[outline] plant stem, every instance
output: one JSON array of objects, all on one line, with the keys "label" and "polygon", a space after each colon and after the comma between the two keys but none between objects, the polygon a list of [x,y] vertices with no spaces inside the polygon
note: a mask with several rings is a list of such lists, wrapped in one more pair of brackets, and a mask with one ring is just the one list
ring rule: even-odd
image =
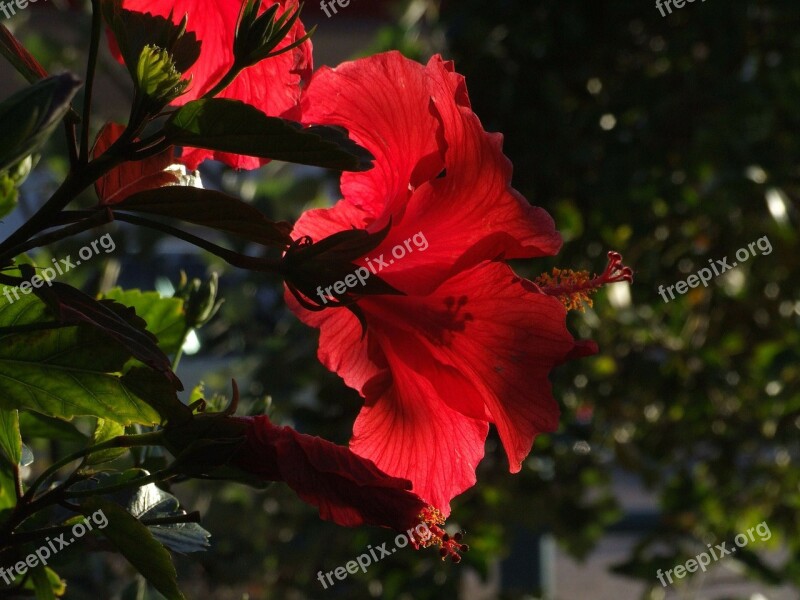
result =
[{"label": "plant stem", "polygon": [[137,488],[147,484],[166,480],[175,474],[171,466],[146,476],[109,486],[85,490],[80,490],[71,492],[68,490],[63,491],[63,497],[68,498],[82,498],[100,495],[105,495],[127,490],[131,488]]},{"label": "plant stem", "polygon": [[76,136],[76,124],[80,122],[78,118],[73,116],[72,113],[68,113],[65,118],[64,123],[66,138],[67,148],[69,156],[71,170],[75,169],[79,163],[78,143]]},{"label": "plant stem", "polygon": [[214,87],[203,95],[202,99],[210,99],[215,97],[227,88],[236,78],[243,69],[244,68],[234,63],[228,71]]},{"label": "plant stem", "polygon": [[24,223],[0,245],[0,264],[20,254],[15,250],[24,244],[31,237],[50,226],[51,222],[60,211],[84,190],[104,174],[126,160],[124,156],[114,153],[110,149],[107,153],[79,169],[74,173],[70,173],[53,195],[29,220]]},{"label": "plant stem", "polygon": [[108,223],[113,221],[113,214],[110,210],[93,212],[90,217],[86,219],[60,229],[31,239],[17,247],[15,251],[20,254],[37,247],[45,246],[57,241]]},{"label": "plant stem", "polygon": [[163,430],[136,435],[120,436],[111,439],[99,444],[85,448],[70,455],[58,461],[49,467],[32,485],[25,496],[28,500],[32,499],[35,494],[37,489],[43,485],[49,477],[66,465],[76,460],[83,459],[97,452],[109,449],[118,448],[128,448],[152,445],[162,445],[163,441]]},{"label": "plant stem", "polygon": [[189,334],[193,329],[192,327],[186,327],[181,338],[181,342],[180,346],[177,350],[171,366],[173,372],[176,372],[183,354],[183,349],[187,338]]},{"label": "plant stem", "polygon": [[23,486],[20,474],[20,467],[16,463],[13,467],[13,473],[15,485],[15,490],[18,502],[23,496],[24,494]]},{"label": "plant stem", "polygon": [[84,96],[81,138],[80,161],[84,164],[88,164],[89,160],[89,144],[91,109],[93,91],[95,75],[98,60],[100,37],[102,33],[102,18],[99,0],[92,0],[92,16],[91,37],[86,77],[85,96]]},{"label": "plant stem", "polygon": [[182,515],[177,515],[165,517],[158,517],[146,519],[140,519],[140,522],[144,525],[148,526],[157,525],[164,525],[188,523],[200,523],[201,517],[199,510]]},{"label": "plant stem", "polygon": [[26,532],[11,534],[8,541],[8,546],[15,546],[39,540],[46,537],[68,532],[71,530],[71,526],[58,526],[39,529]]},{"label": "plant stem", "polygon": [[283,267],[280,261],[243,255],[215,244],[197,236],[171,226],[145,218],[115,211],[116,220],[130,223],[160,231],[184,240],[205,250],[221,258],[233,266],[253,271],[283,274]]}]

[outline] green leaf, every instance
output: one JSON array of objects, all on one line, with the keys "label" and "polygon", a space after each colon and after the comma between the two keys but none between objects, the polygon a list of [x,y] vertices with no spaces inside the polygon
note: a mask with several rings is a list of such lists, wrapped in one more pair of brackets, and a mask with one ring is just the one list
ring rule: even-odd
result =
[{"label": "green leaf", "polygon": [[178,587],[176,571],[169,553],[153,536],[149,530],[127,511],[113,502],[99,498],[91,498],[83,504],[82,508],[85,515],[90,515],[98,510],[102,510],[108,521],[108,525],[101,532],[141,574],[162,594],[169,600],[186,600]]},{"label": "green leaf", "polygon": [[43,439],[75,443],[82,445],[86,444],[89,439],[71,424],[63,420],[49,417],[38,413],[25,411],[20,414],[20,427],[26,439]]},{"label": "green leaf", "polygon": [[284,248],[291,244],[291,224],[284,222],[273,222],[257,209],[241,200],[217,191],[184,186],[169,186],[160,189],[143,191],[132,195],[114,206],[115,211],[126,211],[139,212],[177,219],[198,225],[233,234],[245,240],[269,246]]},{"label": "green leaf", "polygon": [[161,421],[159,414],[151,407],[126,388],[118,374],[130,356],[107,337],[87,327],[67,327],[2,337],[0,348],[0,407],[30,409],[49,416],[67,419],[83,415],[110,419],[125,425],[136,423],[153,425]]},{"label": "green leaf", "polygon": [[20,431],[19,414],[18,410],[6,410],[0,409],[0,447],[13,465],[19,465],[22,458],[22,440]]},{"label": "green leaf", "polygon": [[0,297],[0,336],[46,322],[56,323],[46,305],[36,297],[30,294],[19,294],[19,298],[12,301],[5,301],[9,298],[13,299],[14,295],[10,292],[8,296]]},{"label": "green leaf", "polygon": [[[105,419],[98,419],[93,435],[91,445],[95,445],[125,434],[125,428],[121,424]],[[87,459],[87,464],[92,466],[112,461],[127,453],[129,449],[123,448],[113,448],[91,454]]]},{"label": "green leaf", "polygon": [[156,338],[146,330],[146,322],[136,314],[135,310],[110,300],[98,301],[77,289],[61,282],[49,282],[47,288],[41,288],[33,291],[47,303],[58,317],[59,322],[70,324],[80,324],[85,323],[101,331],[118,342],[137,359],[157,371],[179,390],[183,389],[181,382],[173,372],[169,358],[158,346]]},{"label": "green leaf", "polygon": [[156,292],[143,292],[137,289],[131,290],[124,290],[120,288],[115,288],[106,293],[103,297],[135,309],[137,316],[141,317],[147,324],[147,330],[158,338],[158,345],[165,354],[173,354],[179,350],[182,344],[186,323],[182,300],[174,297],[163,298]]},{"label": "green leaf", "polygon": [[[69,420],[78,415],[97,416],[126,425],[136,423],[152,425],[163,419],[149,403],[159,406],[168,414],[185,407],[178,401],[173,390],[169,397],[138,397],[122,380],[121,371],[132,355],[126,349],[96,329],[86,326],[48,326],[49,319],[45,305],[33,295],[23,296],[17,302],[0,304],[0,409],[29,409],[49,416]],[[168,386],[168,382],[156,372],[146,369]]]},{"label": "green leaf", "polygon": [[17,163],[41,147],[69,110],[71,100],[80,86],[78,81],[72,74],[67,73],[41,80],[0,103],[0,129],[3,133],[3,143],[0,147],[0,171],[4,171]]},{"label": "green leaf", "polygon": [[180,145],[347,171],[363,171],[372,168],[372,155],[347,137],[346,132],[340,128],[321,126],[304,127],[298,123],[274,117],[269,117],[254,107],[239,101],[227,99],[204,99],[187,103],[172,115],[165,126],[169,142]]}]

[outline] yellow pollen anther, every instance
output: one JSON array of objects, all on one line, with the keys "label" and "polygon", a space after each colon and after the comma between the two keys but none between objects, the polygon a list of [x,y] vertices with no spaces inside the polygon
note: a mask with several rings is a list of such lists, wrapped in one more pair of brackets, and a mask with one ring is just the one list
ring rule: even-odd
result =
[{"label": "yellow pollen anther", "polygon": [[604,285],[625,281],[632,283],[633,279],[633,270],[622,263],[622,257],[619,253],[612,251],[608,253],[608,263],[604,272],[598,276],[590,276],[588,272],[554,268],[551,274],[544,273],[534,281],[540,288],[542,292],[557,298],[563,303],[567,310],[579,310],[584,313],[586,306],[593,307],[593,302],[590,295]]}]

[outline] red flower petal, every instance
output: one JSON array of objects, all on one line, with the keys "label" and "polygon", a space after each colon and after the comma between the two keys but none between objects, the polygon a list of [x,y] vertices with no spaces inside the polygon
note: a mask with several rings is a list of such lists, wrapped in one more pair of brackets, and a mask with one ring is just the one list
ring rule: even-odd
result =
[{"label": "red flower petal", "polygon": [[[189,16],[187,31],[194,32],[201,44],[201,52],[198,61],[184,74],[185,78],[192,77],[192,83],[188,92],[173,103],[178,106],[201,97],[217,83],[233,63],[233,42],[239,14],[243,2],[239,0],[223,0],[216,2],[196,0],[123,0],[123,9],[166,17],[173,11],[173,21],[178,24],[185,15]],[[237,99],[252,105],[270,116],[300,117],[295,111],[299,102],[301,81],[309,79],[313,64],[311,41],[306,41],[299,47],[246,69],[217,97]],[[198,149],[186,149],[180,160],[192,171],[205,159],[212,158],[239,169],[255,169],[269,160]],[[278,47],[276,51],[298,40],[307,33],[299,19],[286,38]],[[279,0],[278,17],[288,8],[296,7],[297,2],[290,0]],[[262,12],[275,3],[265,1]]]},{"label": "red flower petal", "polygon": [[411,370],[401,357],[394,355],[390,346],[386,346],[387,361],[391,364],[391,385],[379,398],[370,398],[369,406],[363,407],[355,423],[351,449],[359,455],[371,459],[379,468],[387,473],[413,481],[413,491],[448,516],[450,512],[450,500],[476,483],[475,469],[483,457],[488,425],[485,421],[465,416],[445,403],[429,379]]},{"label": "red flower petal", "polygon": [[244,419],[249,425],[245,444],[232,461],[232,465],[269,480],[286,482],[304,501],[318,507],[322,518],[344,526],[368,524],[390,527],[398,531],[403,531],[418,524],[420,512],[427,506],[419,497],[409,491],[411,486],[409,481],[391,477],[381,471],[370,461],[357,456],[346,447],[336,445],[320,438],[300,434],[291,428],[273,426],[266,416]]},{"label": "red flower petal", "polygon": [[[496,425],[508,456],[511,472],[519,472],[522,461],[531,450],[534,438],[540,433],[554,431],[558,425],[559,409],[552,395],[548,376],[551,369],[573,354],[577,345],[565,325],[566,310],[557,299],[529,291],[506,264],[485,262],[476,267],[453,276],[431,295],[423,298],[398,298],[383,302],[380,329],[387,338],[407,340],[400,346],[407,354],[399,358],[404,364],[414,364],[417,374],[433,382],[439,396],[452,408],[477,417],[479,409],[485,411],[487,420]],[[378,299],[370,299],[362,305],[369,316],[377,316],[370,306]],[[414,358],[426,350],[434,360],[423,361]]]},{"label": "red flower petal", "polygon": [[511,472],[518,472],[537,435],[557,429],[559,410],[548,379],[550,369],[566,360],[597,352],[594,343],[575,342],[565,325],[566,310],[558,300],[535,291],[502,263],[488,262],[453,276],[429,296],[369,297],[358,302],[369,323],[363,340],[360,323],[349,311],[338,309],[318,312],[302,311],[292,299],[289,304],[307,324],[320,328],[319,359],[367,399],[356,423],[351,446],[356,453],[374,461],[384,472],[413,480],[415,492],[448,515],[450,500],[475,483],[474,469],[482,456],[487,422],[495,423],[508,456]]},{"label": "red flower petal", "polygon": [[[488,262],[450,278],[431,295],[423,297],[367,298],[359,304],[367,316],[369,335],[380,340],[392,377],[392,386],[379,398],[368,397],[364,415],[379,410],[387,411],[402,396],[404,404],[417,402],[419,414],[407,408],[405,414],[420,415],[422,423],[406,418],[405,429],[394,423],[373,437],[387,436],[387,448],[397,444],[402,432],[426,431],[430,418],[448,428],[454,422],[458,428],[464,418],[481,419],[496,424],[507,454],[511,472],[518,472],[537,434],[557,429],[559,412],[548,378],[550,370],[575,351],[576,345],[565,325],[565,309],[556,299],[529,291],[505,264]],[[444,511],[443,498],[450,499],[468,487],[466,478],[454,478],[444,462],[436,475],[418,466],[425,463],[419,455],[406,464],[399,464],[396,457],[376,444],[367,447],[357,441],[367,427],[357,421],[352,448],[359,454],[371,459],[387,473],[414,480],[414,491]],[[433,456],[451,449],[451,438],[427,435],[427,444],[418,438],[408,445]],[[415,393],[407,378],[426,382],[425,393]],[[459,448],[459,456],[467,455],[465,448]],[[352,347],[340,350],[352,354]]]},{"label": "red flower petal", "polygon": [[[157,155],[144,160],[126,162],[110,171],[95,183],[95,189],[102,205],[109,205],[119,203],[129,196],[138,192],[180,183],[179,177],[174,173],[165,170],[175,164],[174,147],[170,147]],[[96,158],[101,155],[117,140],[124,130],[124,126],[113,123],[106,123],[99,133],[93,151],[93,157]]]},{"label": "red flower petal", "polygon": [[[435,56],[425,67],[393,52],[340,65],[336,70],[322,69],[315,74],[302,99],[304,122],[345,126],[355,140],[369,149],[376,156],[375,169],[362,173],[345,173],[342,177],[342,191],[347,202],[363,209],[365,213],[346,226],[379,229],[391,218],[393,226],[382,246],[372,255],[386,254],[419,232],[423,234],[430,248],[409,256],[381,276],[392,285],[407,292],[423,292],[435,288],[451,273],[460,271],[488,258],[516,258],[554,255],[562,243],[552,219],[543,209],[531,206],[511,185],[512,166],[502,152],[502,135],[486,133],[470,107],[463,78],[452,72],[452,65]],[[298,235],[311,235],[309,221],[301,221],[295,230]]]},{"label": "red flower petal", "polygon": [[303,122],[311,124],[341,125],[348,129],[351,138],[371,152],[376,157],[374,169],[360,173],[343,173],[342,190],[350,202],[365,209],[375,217],[401,207],[409,195],[409,183],[435,177],[443,167],[441,140],[432,135],[438,128],[438,122],[431,110],[431,99],[423,66],[407,59],[397,52],[391,52],[356,61],[344,63],[335,69],[324,67],[316,71],[308,88],[304,93],[301,106]]}]

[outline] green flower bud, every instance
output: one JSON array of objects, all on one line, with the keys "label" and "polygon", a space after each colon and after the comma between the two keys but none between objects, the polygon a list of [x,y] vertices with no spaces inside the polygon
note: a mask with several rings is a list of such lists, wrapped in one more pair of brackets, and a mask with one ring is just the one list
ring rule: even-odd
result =
[{"label": "green flower bud", "polygon": [[137,68],[137,83],[139,91],[152,103],[154,109],[159,109],[180,96],[186,91],[190,81],[182,79],[182,74],[177,70],[172,56],[164,49],[147,44],[143,49],[139,57]]}]

